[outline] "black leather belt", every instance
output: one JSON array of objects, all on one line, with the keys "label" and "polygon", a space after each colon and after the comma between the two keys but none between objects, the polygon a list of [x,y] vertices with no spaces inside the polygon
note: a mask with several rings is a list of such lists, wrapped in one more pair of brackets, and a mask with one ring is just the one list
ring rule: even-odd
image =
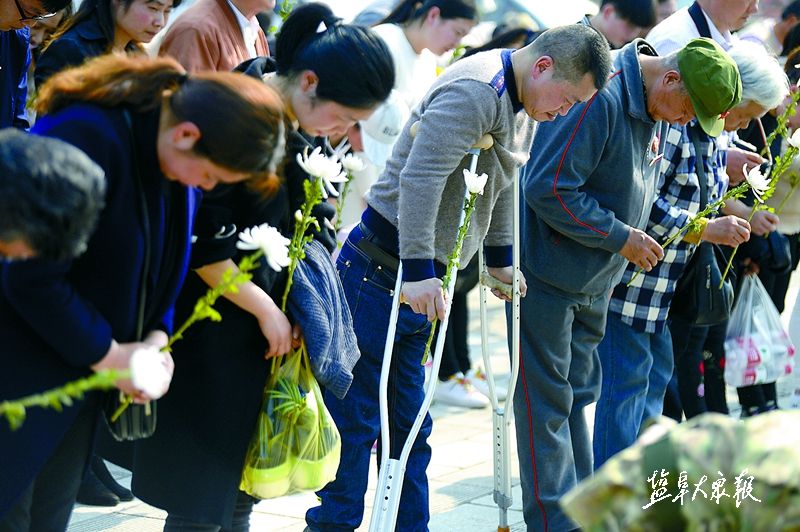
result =
[{"label": "black leather belt", "polygon": [[389,252],[380,247],[379,245],[365,237],[360,240],[354,245],[368,257],[383,268],[396,274],[399,267],[400,260]]}]

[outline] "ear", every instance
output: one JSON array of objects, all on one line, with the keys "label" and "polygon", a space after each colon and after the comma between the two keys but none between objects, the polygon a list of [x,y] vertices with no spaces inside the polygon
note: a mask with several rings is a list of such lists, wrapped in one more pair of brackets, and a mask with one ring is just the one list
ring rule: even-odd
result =
[{"label": "ear", "polygon": [[554,68],[554,62],[551,56],[540,56],[534,63],[532,69],[532,75],[535,80],[537,78],[549,69]]},{"label": "ear", "polygon": [[311,70],[304,70],[299,77],[299,86],[302,92],[306,93],[310,91],[315,91],[316,87],[319,83],[319,79],[317,75]]},{"label": "ear", "polygon": [[600,12],[603,19],[608,20],[615,12],[615,6],[611,3],[607,3],[601,7]]},{"label": "ear", "polygon": [[174,147],[179,150],[186,151],[192,150],[196,142],[200,139],[202,135],[197,125],[192,122],[185,121],[187,122],[181,122],[171,128],[170,139]]},{"label": "ear", "polygon": [[427,13],[425,18],[426,22],[433,23],[437,19],[441,17],[441,9],[437,6],[433,6],[435,7],[430,8]]},{"label": "ear", "polygon": [[662,79],[664,86],[669,85],[678,84],[682,83],[682,78],[679,72],[674,70],[668,70],[664,75]]}]

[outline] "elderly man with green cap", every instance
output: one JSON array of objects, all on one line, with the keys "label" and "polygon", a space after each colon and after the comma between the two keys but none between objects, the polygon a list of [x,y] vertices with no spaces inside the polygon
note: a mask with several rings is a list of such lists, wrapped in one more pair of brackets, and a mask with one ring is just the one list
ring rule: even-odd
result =
[{"label": "elderly man with green cap", "polygon": [[736,64],[714,41],[697,38],[675,53],[661,58],[647,42],[638,39],[620,50],[607,87],[588,102],[576,106],[561,120],[540,124],[528,163],[522,172],[521,256],[523,273],[528,280],[528,296],[521,301],[520,375],[514,404],[524,517],[529,530],[567,531],[576,528],[559,506],[559,499],[592,472],[592,445],[582,409],[600,396],[601,370],[597,347],[604,334],[610,291],[619,281],[628,261],[649,270],[664,256],[661,246],[644,232],[656,190],[667,124],[686,124],[695,117],[708,133],[718,133],[724,125],[720,117],[740,101],[741,85]]}]

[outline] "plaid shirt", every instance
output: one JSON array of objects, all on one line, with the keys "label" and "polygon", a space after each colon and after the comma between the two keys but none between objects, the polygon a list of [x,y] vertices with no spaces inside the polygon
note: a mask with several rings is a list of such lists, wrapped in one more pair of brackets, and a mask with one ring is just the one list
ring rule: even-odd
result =
[{"label": "plaid shirt", "polygon": [[[691,126],[669,126],[667,135],[658,190],[647,226],[647,233],[661,244],[688,224],[691,218],[699,211],[700,193],[697,173],[695,148],[689,135],[701,134],[700,141],[705,171],[708,179],[708,202],[713,202],[722,195],[727,187],[728,179],[725,173],[726,150],[717,145],[722,140],[711,138],[702,133],[693,121]],[[665,257],[649,272],[641,272],[629,287],[627,284],[639,268],[632,263],[628,263],[621,282],[613,291],[608,311],[619,316],[621,320],[638,331],[652,333],[663,331],[676,284],[696,247],[679,239],[664,249]]]}]

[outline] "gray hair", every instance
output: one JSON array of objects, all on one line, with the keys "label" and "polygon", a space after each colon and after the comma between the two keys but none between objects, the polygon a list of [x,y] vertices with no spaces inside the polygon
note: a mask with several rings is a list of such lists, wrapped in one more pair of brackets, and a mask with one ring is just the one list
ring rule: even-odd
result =
[{"label": "gray hair", "polygon": [[13,127],[0,130],[0,230],[0,240],[22,240],[31,246],[37,255],[52,260],[68,260],[84,252],[104,204],[105,180],[103,169],[78,148],[58,139],[23,133]]},{"label": "gray hair", "polygon": [[736,63],[740,74],[742,86],[742,103],[752,101],[768,110],[777,107],[789,93],[789,87],[788,80],[777,60],[771,56],[760,46],[753,43],[739,42],[727,51]]}]

